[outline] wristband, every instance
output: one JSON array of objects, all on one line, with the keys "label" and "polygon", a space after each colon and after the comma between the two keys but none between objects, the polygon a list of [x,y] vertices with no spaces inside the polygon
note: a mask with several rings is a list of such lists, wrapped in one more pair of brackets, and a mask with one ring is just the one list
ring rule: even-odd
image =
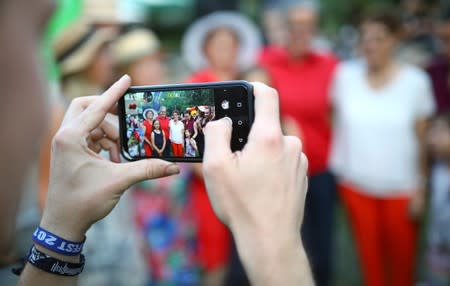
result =
[{"label": "wristband", "polygon": [[74,276],[78,275],[82,272],[84,267],[85,261],[84,255],[80,255],[80,263],[74,263],[62,261],[52,257],[36,249],[34,244],[28,255],[28,262],[37,268],[41,270],[49,273],[58,275],[63,276]]},{"label": "wristband", "polygon": [[75,256],[81,254],[82,250],[85,241],[85,237],[82,242],[74,242],[66,240],[38,226],[33,234],[32,238],[35,243],[47,249],[63,255],[71,256]]}]

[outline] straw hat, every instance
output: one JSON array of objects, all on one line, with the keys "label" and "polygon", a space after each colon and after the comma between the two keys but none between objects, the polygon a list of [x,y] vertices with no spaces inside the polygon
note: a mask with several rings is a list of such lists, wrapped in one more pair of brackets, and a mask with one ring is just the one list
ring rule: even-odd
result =
[{"label": "straw hat", "polygon": [[115,38],[116,34],[114,30],[106,28],[96,28],[84,21],[80,21],[74,23],[59,34],[53,44],[53,48],[54,54],[60,68],[61,74],[65,76],[82,71],[87,68],[94,58],[99,49],[105,44],[109,43]]},{"label": "straw hat", "polygon": [[156,36],[152,31],[143,28],[139,28],[130,31],[119,37],[115,42],[113,46],[113,54],[115,61],[118,66],[124,66],[129,64],[135,61],[140,58],[148,55],[152,55],[159,51],[160,47],[160,42]]},{"label": "straw hat", "polygon": [[208,64],[203,49],[204,42],[208,34],[212,31],[218,28],[225,27],[234,31],[240,40],[240,49],[237,61],[240,68],[244,70],[255,64],[257,54],[261,46],[262,41],[261,35],[257,27],[249,20],[244,16],[238,13],[232,12],[225,12],[221,11],[210,14],[199,19],[190,26],[185,35],[182,42],[182,53],[186,62],[191,69],[196,70],[203,68]]}]

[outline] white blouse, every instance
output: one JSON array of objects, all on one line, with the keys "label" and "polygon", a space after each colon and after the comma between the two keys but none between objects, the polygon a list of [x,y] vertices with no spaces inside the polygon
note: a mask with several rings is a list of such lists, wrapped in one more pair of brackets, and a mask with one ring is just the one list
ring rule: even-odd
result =
[{"label": "white blouse", "polygon": [[418,188],[420,179],[418,161],[419,151],[415,128],[416,121],[434,114],[435,106],[430,81],[426,73],[415,67],[407,65],[402,65],[401,69],[387,85],[379,89],[374,89],[368,84],[367,75],[367,67],[364,61],[354,60],[340,64],[336,71],[332,95],[335,113],[333,141],[330,160],[331,167],[341,180],[355,185],[371,195],[383,197],[410,194]]}]

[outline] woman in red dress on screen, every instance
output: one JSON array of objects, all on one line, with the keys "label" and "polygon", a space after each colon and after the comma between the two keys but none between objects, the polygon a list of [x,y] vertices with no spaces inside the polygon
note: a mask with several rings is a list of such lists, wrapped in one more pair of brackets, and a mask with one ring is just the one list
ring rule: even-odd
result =
[{"label": "woman in red dress on screen", "polygon": [[145,153],[146,157],[151,157],[153,152],[152,147],[151,140],[151,136],[153,129],[153,124],[152,124],[154,116],[154,112],[150,109],[148,109],[144,111],[144,120],[143,125],[145,128],[144,145]]},{"label": "woman in red dress on screen", "polygon": [[[191,83],[236,80],[241,72],[254,64],[256,55],[259,50],[261,42],[258,30],[250,21],[240,14],[229,12],[216,12],[200,19],[190,27],[183,39],[183,54],[187,63],[195,72],[186,80]],[[190,186],[198,228],[198,252],[199,259],[205,273],[205,282],[216,281],[223,285],[225,277],[225,270],[228,263],[230,248],[230,236],[228,230],[215,216],[209,203],[201,172],[201,166],[197,165],[194,177]],[[196,120],[197,133],[194,137],[198,145],[199,153],[203,154],[202,145],[203,128],[207,121],[200,116]],[[200,113],[205,114],[205,110]]]}]

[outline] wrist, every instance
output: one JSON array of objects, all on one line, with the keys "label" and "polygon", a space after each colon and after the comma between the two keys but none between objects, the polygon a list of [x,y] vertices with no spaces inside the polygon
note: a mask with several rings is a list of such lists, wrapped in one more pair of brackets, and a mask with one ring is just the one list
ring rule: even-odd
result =
[{"label": "wrist", "polygon": [[57,235],[66,240],[77,242],[80,242],[84,240],[86,231],[79,225],[73,225],[73,224],[57,218],[54,216],[47,214],[44,210],[44,214],[41,221],[40,226],[48,231],[53,233]]},{"label": "wrist", "polygon": [[42,246],[38,244],[34,244],[35,248],[42,252],[50,256],[63,261],[74,263],[79,263],[80,261],[80,255],[72,256],[64,255],[53,251]]},{"label": "wrist", "polygon": [[256,230],[252,231],[244,228],[242,229],[244,230],[236,229],[232,232],[235,239],[240,256],[246,266],[250,272],[254,269],[260,269],[265,266],[269,273],[274,264],[286,265],[290,261],[298,259],[300,256],[304,257],[306,264],[307,262],[306,257],[300,235],[300,231],[286,231],[266,230],[268,231]]}]

